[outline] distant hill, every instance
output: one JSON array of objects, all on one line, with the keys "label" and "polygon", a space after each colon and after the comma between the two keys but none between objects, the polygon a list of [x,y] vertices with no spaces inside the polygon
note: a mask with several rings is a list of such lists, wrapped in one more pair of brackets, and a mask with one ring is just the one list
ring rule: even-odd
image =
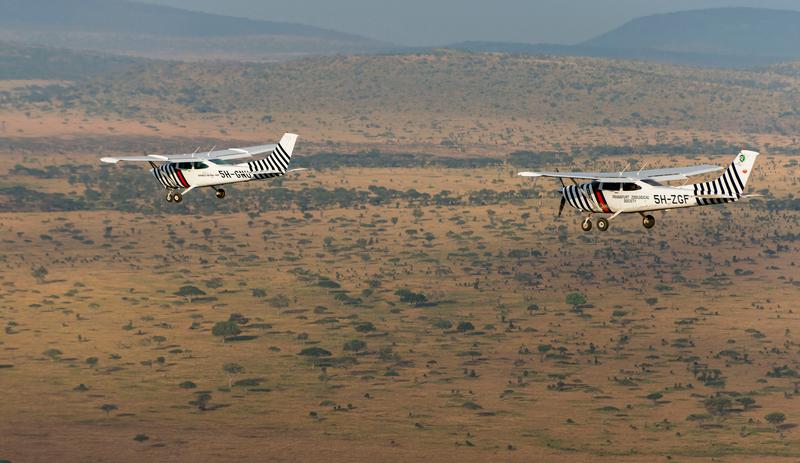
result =
[{"label": "distant hill", "polygon": [[299,56],[344,53],[367,53],[385,51],[393,47],[387,44],[358,36],[304,25],[245,19],[120,0],[0,0],[0,39],[11,40],[30,44],[101,51],[167,59],[219,59],[278,60]]},{"label": "distant hill", "polygon": [[576,45],[533,44],[492,42],[465,42],[452,45],[451,48],[479,52],[497,52],[539,55],[580,56],[642,60],[703,66],[743,68],[768,65],[800,58],[800,12],[754,8],[718,8],[648,16],[636,19],[598,37]]},{"label": "distant hill", "polygon": [[110,55],[96,52],[67,50],[5,42],[0,41],[0,80],[23,80],[36,79],[59,80],[76,80],[90,78],[109,73],[119,72],[127,69],[133,65],[146,63],[145,59]]},{"label": "distant hill", "polygon": [[585,47],[615,49],[647,49],[667,52],[718,55],[771,57],[784,59],[800,57],[800,12],[795,11],[754,8],[719,8],[713,9],[688,11],[648,16],[633,20],[616,29],[581,44]]}]

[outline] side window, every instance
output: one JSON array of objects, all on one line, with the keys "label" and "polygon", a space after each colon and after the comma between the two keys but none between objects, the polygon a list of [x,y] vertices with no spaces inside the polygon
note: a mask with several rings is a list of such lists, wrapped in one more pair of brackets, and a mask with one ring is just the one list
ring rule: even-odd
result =
[{"label": "side window", "polygon": [[641,189],[641,186],[634,183],[626,183],[624,184],[623,185],[623,191],[636,191]]},{"label": "side window", "polygon": [[602,186],[602,190],[605,191],[619,191],[620,189],[620,184],[618,183],[603,183]]},{"label": "side window", "polygon": [[196,162],[194,163],[193,164],[193,168],[196,169],[205,169],[209,167],[204,163],[202,162]]},{"label": "side window", "polygon": [[181,170],[187,169],[191,169],[192,163],[186,162],[182,162],[177,164],[178,169],[183,169]]}]

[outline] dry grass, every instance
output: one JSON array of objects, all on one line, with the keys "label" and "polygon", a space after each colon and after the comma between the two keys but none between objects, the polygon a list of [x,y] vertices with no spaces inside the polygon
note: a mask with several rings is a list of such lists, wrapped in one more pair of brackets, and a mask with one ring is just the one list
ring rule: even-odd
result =
[{"label": "dry grass", "polygon": [[[766,377],[771,367],[786,365],[796,371],[797,284],[791,270],[797,265],[798,243],[785,237],[797,230],[798,213],[771,214],[746,204],[659,214],[657,228],[646,233],[635,218],[619,218],[608,233],[581,234],[575,214],[553,219],[557,198],[547,197],[521,205],[502,203],[484,207],[423,207],[420,219],[405,204],[347,210],[199,217],[175,215],[146,216],[105,211],[66,213],[6,213],[1,215],[0,323],[7,329],[0,342],[0,369],[6,396],[0,405],[0,431],[5,437],[0,457],[18,461],[109,459],[200,460],[273,459],[312,461],[504,460],[649,461],[669,455],[679,461],[700,461],[714,455],[724,461],[795,461],[800,455],[796,429],[776,433],[762,418],[771,411],[785,411],[788,423],[797,423],[793,378]],[[348,169],[295,179],[284,185],[363,186],[374,183],[433,192],[445,188],[462,194],[482,188],[507,191],[527,184],[501,171]],[[753,397],[758,407],[706,420],[704,427],[685,418],[704,411],[702,400],[724,390]],[[751,186],[785,198],[792,190],[772,181],[786,158],[774,157],[759,165]],[[209,329],[236,312],[250,319],[242,328],[253,340],[222,343]],[[314,345],[356,362],[322,370],[297,353]],[[723,387],[707,386],[692,373],[691,357],[724,376]],[[234,379],[259,378],[259,386],[229,386],[222,365],[235,361],[246,369]],[[394,292],[401,287],[424,293],[435,305],[419,308],[401,302]],[[345,305],[312,274],[330,278],[361,305]],[[199,287],[215,300],[190,302],[174,293],[187,283]],[[565,294],[582,291],[592,305],[579,314],[565,303]],[[541,344],[567,348],[565,357],[541,358],[536,348]],[[202,411],[191,403],[200,391],[211,392],[210,410]],[[358,354],[342,350],[345,341],[363,339],[368,347]],[[718,354],[726,349],[748,354],[748,364]],[[36,282],[30,269],[43,265],[50,273]],[[476,332],[457,332],[457,323],[471,321]],[[359,333],[357,324],[371,322],[376,330]],[[664,395],[657,403],[644,397],[658,390]],[[435,320],[451,320],[453,328],[435,327]],[[517,256],[512,250],[538,251],[534,256]],[[106,414],[99,406],[112,403],[119,408]],[[49,348],[63,352],[55,359],[44,354]],[[183,381],[194,381],[196,389],[179,388]],[[266,298],[253,297],[253,289],[264,289]],[[132,439],[139,433],[150,438],[141,443]],[[238,188],[269,188],[266,183]],[[271,299],[283,295],[287,306]],[[368,291],[370,279],[381,283]],[[520,214],[531,213],[526,225]]]}]

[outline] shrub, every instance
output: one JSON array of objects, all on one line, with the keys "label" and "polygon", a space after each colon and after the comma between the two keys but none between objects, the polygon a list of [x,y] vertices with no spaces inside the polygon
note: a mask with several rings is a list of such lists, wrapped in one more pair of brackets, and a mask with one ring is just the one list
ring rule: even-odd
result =
[{"label": "shrub", "polygon": [[366,348],[367,344],[361,340],[354,339],[346,342],[342,348],[346,351],[350,351],[357,352]]},{"label": "shrub", "polygon": [[474,326],[471,322],[465,321],[463,321],[459,323],[457,327],[457,331],[462,332],[472,331],[476,328]]},{"label": "shrub", "polygon": [[579,292],[573,292],[566,295],[566,303],[570,305],[575,306],[586,304],[587,300],[586,296]]},{"label": "shrub", "polygon": [[369,322],[363,322],[361,323],[360,323],[355,326],[355,330],[358,332],[364,333],[371,332],[376,330],[376,328],[373,323]]},{"label": "shrub", "polygon": [[317,347],[309,347],[300,351],[299,355],[303,356],[318,357],[328,357],[332,355],[331,352],[323,348]]}]

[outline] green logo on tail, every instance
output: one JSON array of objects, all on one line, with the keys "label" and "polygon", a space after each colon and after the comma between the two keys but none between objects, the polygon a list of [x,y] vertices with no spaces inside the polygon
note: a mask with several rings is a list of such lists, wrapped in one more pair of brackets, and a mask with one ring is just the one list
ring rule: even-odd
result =
[{"label": "green logo on tail", "polygon": [[742,154],[739,158],[740,162],[744,162],[746,160],[746,156]]}]

